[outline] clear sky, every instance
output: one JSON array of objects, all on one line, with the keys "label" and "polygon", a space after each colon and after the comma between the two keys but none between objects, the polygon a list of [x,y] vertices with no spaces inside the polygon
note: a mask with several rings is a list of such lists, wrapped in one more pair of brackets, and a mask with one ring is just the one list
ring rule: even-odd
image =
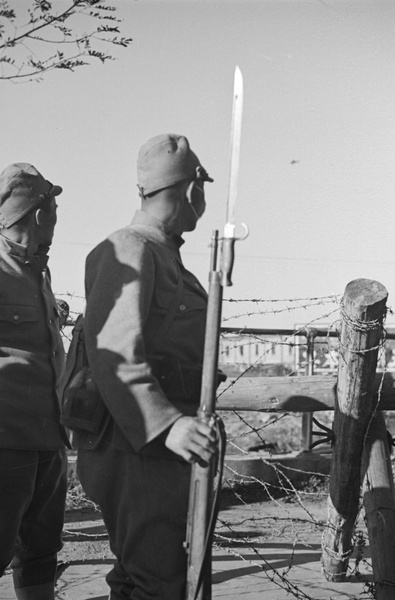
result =
[{"label": "clear sky", "polygon": [[[139,147],[152,136],[167,132],[185,134],[215,183],[206,185],[208,208],[196,232],[185,235],[184,261],[206,286],[209,266],[209,246],[212,229],[224,227],[229,171],[229,147],[234,68],[238,64],[243,74],[245,89],[237,221],[246,223],[251,231],[248,239],[237,244],[233,287],[224,289],[225,299],[290,299],[285,303],[224,303],[224,316],[317,303],[291,300],[341,294],[349,281],[361,277],[379,280],[389,291],[389,305],[395,305],[394,208],[395,158],[395,3],[390,0],[112,0],[123,22],[122,33],[135,39],[129,49],[115,49],[116,61],[84,67],[74,72],[50,72],[41,83],[15,84],[0,81],[0,168],[17,161],[32,162],[47,178],[65,188],[59,199],[59,218],[50,260],[55,292],[83,295],[84,260],[89,250],[109,233],[128,223],[139,204],[136,185],[136,158]],[[289,327],[318,317],[329,323],[333,317],[324,316],[337,306],[318,302],[318,306],[227,321],[230,326]],[[395,324],[395,317],[388,317],[387,324]]]}]

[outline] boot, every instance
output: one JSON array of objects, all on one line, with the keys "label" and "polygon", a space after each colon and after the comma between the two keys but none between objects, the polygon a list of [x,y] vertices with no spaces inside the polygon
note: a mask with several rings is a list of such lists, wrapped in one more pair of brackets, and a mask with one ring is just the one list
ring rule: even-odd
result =
[{"label": "boot", "polygon": [[18,600],[54,600],[54,584],[51,582],[48,583],[26,587],[19,588],[15,588],[15,593]]}]

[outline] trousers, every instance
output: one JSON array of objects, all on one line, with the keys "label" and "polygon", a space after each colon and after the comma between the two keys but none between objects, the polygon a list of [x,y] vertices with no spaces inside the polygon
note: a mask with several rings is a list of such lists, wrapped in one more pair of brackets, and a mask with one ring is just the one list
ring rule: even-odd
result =
[{"label": "trousers", "polygon": [[78,475],[85,492],[100,507],[109,537],[110,547],[116,558],[115,565],[106,578],[111,591],[110,600],[183,600],[185,595],[187,562],[187,556],[184,547],[189,494],[190,465],[184,461],[164,459],[115,449],[110,446],[93,450],[79,450],[77,468]]},{"label": "trousers", "polygon": [[24,588],[54,582],[56,577],[57,553],[62,547],[61,535],[63,526],[66,494],[67,490],[67,459],[65,450],[47,451],[40,451],[0,449],[0,478],[1,482],[0,495],[0,576],[4,574],[5,569],[11,564],[15,589]]}]

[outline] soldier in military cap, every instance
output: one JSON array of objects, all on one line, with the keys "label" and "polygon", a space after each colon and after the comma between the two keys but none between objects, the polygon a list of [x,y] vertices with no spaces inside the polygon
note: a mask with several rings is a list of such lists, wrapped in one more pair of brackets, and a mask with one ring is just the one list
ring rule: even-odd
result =
[{"label": "soldier in military cap", "polygon": [[74,439],[79,450],[78,473],[86,492],[101,508],[116,562],[107,577],[111,600],[180,600],[184,597],[186,578],[186,553],[184,548],[191,462],[207,464],[216,449],[216,436],[211,427],[196,418],[200,394],[207,301],[206,292],[194,275],[184,267],[180,254],[183,233],[194,230],[205,209],[204,183],[212,181],[184,136],[165,134],[151,139],[140,150],[137,163],[141,210],[137,211],[130,225],[112,234],[91,252],[86,261],[86,309],[84,331],[88,362],[105,407],[105,415],[98,430],[81,432]]},{"label": "soldier in military cap", "polygon": [[0,477],[0,577],[11,562],[16,596],[20,600],[53,600],[57,561],[56,556],[62,545],[61,539],[67,483],[66,436],[59,423],[60,405],[57,387],[64,365],[64,354],[57,305],[51,289],[50,275],[47,266],[49,248],[52,242],[56,220],[56,197],[62,192],[62,188],[51,184],[29,163],[15,163],[6,168],[0,176]]}]

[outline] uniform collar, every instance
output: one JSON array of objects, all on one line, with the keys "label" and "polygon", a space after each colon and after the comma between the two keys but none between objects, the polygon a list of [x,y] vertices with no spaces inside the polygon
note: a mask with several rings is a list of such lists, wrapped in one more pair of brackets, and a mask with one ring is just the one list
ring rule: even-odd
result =
[{"label": "uniform collar", "polygon": [[28,255],[28,251],[27,246],[23,245],[5,237],[5,236],[0,234],[0,249],[7,254],[26,264],[31,263],[39,264],[41,269],[43,269],[46,267],[48,260],[48,256],[45,254]]},{"label": "uniform collar", "polygon": [[27,247],[24,245],[13,241],[0,234],[0,240],[1,248],[8,254],[21,258],[27,258],[28,254],[27,253]]},{"label": "uniform collar", "polygon": [[149,227],[154,229],[162,234],[166,239],[168,241],[175,245],[178,249],[184,244],[185,240],[180,236],[173,231],[164,223],[158,219],[147,213],[138,209],[135,214],[132,220],[131,225],[141,225]]}]

